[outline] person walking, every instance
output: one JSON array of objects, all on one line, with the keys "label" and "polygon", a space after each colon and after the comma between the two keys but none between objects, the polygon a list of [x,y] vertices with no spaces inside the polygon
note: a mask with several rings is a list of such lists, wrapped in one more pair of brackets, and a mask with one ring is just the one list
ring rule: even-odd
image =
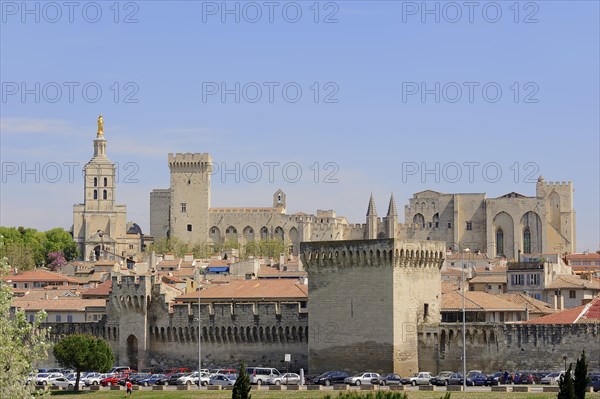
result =
[{"label": "person walking", "polygon": [[126,385],[126,393],[125,397],[131,397],[132,391],[132,384],[130,380],[128,379],[127,378]]}]

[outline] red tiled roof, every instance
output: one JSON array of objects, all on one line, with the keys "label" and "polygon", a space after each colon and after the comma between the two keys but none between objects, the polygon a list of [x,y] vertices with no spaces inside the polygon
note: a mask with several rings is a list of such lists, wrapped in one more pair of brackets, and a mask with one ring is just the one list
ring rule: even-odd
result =
[{"label": "red tiled roof", "polygon": [[277,276],[286,277],[286,276],[290,277],[295,276],[305,276],[308,274],[304,271],[283,271],[278,269],[274,267],[264,265],[259,268],[258,272],[258,276],[268,276],[272,277]]},{"label": "red tiled roof", "polygon": [[80,280],[72,277],[68,277],[60,274],[44,270],[34,270],[15,274],[17,275],[7,275],[3,277],[3,280],[7,281],[9,280],[13,282],[66,282],[80,284],[81,282]]},{"label": "red tiled roof", "polygon": [[551,290],[555,289],[574,288],[583,288],[593,290],[600,290],[600,283],[596,281],[592,280],[593,281],[587,280],[575,275],[558,275],[553,282],[545,288]]},{"label": "red tiled roof", "polygon": [[564,324],[587,323],[600,323],[600,296],[597,296],[588,304],[566,310],[550,315],[538,318],[526,323],[528,324]]},{"label": "red tiled roof", "polygon": [[11,306],[21,309],[31,311],[47,310],[82,311],[89,307],[106,307],[106,299],[82,299],[78,298],[74,299],[70,298],[63,298],[48,300],[27,300],[26,297],[14,299]]},{"label": "red tiled roof", "polygon": [[[240,300],[245,299],[252,300],[275,299],[298,300],[305,300],[308,296],[308,286],[300,284],[295,280],[289,279],[262,279],[260,280],[234,280],[226,284],[213,286],[200,292],[200,299],[229,300],[233,299]],[[176,298],[178,300],[198,300],[198,292],[192,292]]]},{"label": "red tiled roof", "polygon": [[109,296],[112,291],[112,281],[113,280],[109,279],[95,287],[82,292],[82,297],[91,296]]},{"label": "red tiled roof", "polygon": [[[508,301],[497,296],[480,291],[465,291],[465,310],[470,311],[525,311],[525,306]],[[442,311],[449,311],[462,309],[462,295],[460,291],[450,291],[442,294]]]},{"label": "red tiled roof", "polygon": [[596,253],[590,253],[586,254],[580,253],[574,253],[566,255],[566,259],[569,261],[587,261],[600,260],[600,254]]}]

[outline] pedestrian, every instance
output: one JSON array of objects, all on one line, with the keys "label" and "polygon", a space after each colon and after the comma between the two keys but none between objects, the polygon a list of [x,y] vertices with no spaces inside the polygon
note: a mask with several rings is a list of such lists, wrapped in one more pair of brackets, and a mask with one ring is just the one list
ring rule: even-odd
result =
[{"label": "pedestrian", "polygon": [[132,391],[132,384],[130,380],[128,379],[127,378],[126,385],[126,393],[125,397],[131,397]]}]

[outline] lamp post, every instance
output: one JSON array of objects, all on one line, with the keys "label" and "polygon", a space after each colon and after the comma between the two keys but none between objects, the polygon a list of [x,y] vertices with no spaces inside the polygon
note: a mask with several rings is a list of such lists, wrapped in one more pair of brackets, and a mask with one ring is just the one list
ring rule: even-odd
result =
[{"label": "lamp post", "polygon": [[198,365],[199,379],[198,384],[199,388],[202,384],[201,373],[201,340],[202,334],[201,319],[201,315],[200,296],[201,288],[199,285],[198,290],[198,306],[199,310],[198,317],[198,328],[199,326],[198,335]]},{"label": "lamp post", "polygon": [[465,301],[465,272],[464,254],[465,252],[469,253],[470,252],[469,248],[465,248],[461,253],[461,261],[462,265],[461,272],[462,302],[462,329],[463,351],[462,357],[463,363],[463,391],[466,391],[466,334]]}]

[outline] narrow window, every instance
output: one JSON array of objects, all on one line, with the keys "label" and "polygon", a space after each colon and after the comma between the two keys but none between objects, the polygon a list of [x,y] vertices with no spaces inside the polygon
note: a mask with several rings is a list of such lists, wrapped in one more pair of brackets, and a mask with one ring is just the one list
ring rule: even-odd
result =
[{"label": "narrow window", "polygon": [[93,194],[93,198],[94,200],[98,199],[98,194],[97,190],[94,190]]},{"label": "narrow window", "polygon": [[192,231],[192,224],[187,224],[187,231],[190,232]]},{"label": "narrow window", "polygon": [[108,183],[107,185],[108,181],[108,180],[105,176],[103,180],[104,184],[104,187],[107,187]]},{"label": "narrow window", "polygon": [[94,177],[94,187],[97,187],[98,180],[97,177]]},{"label": "narrow window", "polygon": [[471,231],[472,229],[472,222],[466,222],[466,229],[467,231]]},{"label": "narrow window", "polygon": [[103,199],[106,200],[107,198],[107,190],[103,190]]},{"label": "narrow window", "polygon": [[187,212],[187,203],[181,203],[181,212],[183,213]]}]

